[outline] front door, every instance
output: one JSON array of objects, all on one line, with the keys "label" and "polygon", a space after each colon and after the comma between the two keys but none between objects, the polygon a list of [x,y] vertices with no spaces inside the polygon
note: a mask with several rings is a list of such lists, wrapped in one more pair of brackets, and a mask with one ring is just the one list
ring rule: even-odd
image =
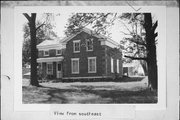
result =
[{"label": "front door", "polygon": [[62,78],[62,63],[61,62],[57,62],[57,78]]}]

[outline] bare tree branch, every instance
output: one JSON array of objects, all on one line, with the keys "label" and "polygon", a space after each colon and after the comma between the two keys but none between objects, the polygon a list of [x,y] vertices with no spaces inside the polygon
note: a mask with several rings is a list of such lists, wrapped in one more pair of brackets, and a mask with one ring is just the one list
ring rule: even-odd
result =
[{"label": "bare tree branch", "polygon": [[107,17],[110,13],[105,14],[107,15],[102,16],[102,15],[98,17],[93,20],[90,21],[86,24],[79,28],[83,29],[84,28],[96,20],[97,20],[102,17]]},{"label": "bare tree branch", "polygon": [[119,20],[125,27],[129,32],[131,34],[132,33],[128,27],[120,20]]},{"label": "bare tree branch", "polygon": [[31,17],[26,13],[23,13],[23,15],[27,18],[29,22],[31,21]]},{"label": "bare tree branch", "polygon": [[146,62],[147,58],[142,57],[139,57],[127,56],[126,55],[123,57],[131,58],[129,59],[136,60],[145,60]]},{"label": "bare tree branch", "polygon": [[36,28],[36,31],[41,27],[44,25],[46,25],[44,21],[44,23],[40,25]]},{"label": "bare tree branch", "polygon": [[112,20],[111,21],[112,24],[116,19],[117,13],[114,14],[116,15],[114,15]]},{"label": "bare tree branch", "polygon": [[158,21],[157,21],[153,24],[152,29],[153,33],[154,32],[158,25]]},{"label": "bare tree branch", "polygon": [[126,33],[122,31],[119,31],[125,35],[132,35],[127,33]]},{"label": "bare tree branch", "polygon": [[154,38],[158,36],[158,32],[157,31],[154,35]]}]

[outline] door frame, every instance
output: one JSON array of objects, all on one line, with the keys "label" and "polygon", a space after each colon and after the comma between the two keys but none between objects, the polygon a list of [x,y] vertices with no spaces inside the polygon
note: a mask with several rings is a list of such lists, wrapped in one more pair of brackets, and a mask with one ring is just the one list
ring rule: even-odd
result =
[{"label": "door frame", "polygon": [[[56,63],[56,77],[58,78],[62,78],[62,63],[63,62],[59,61],[57,62]],[[59,72],[58,68],[58,64],[61,64],[61,70]]]}]

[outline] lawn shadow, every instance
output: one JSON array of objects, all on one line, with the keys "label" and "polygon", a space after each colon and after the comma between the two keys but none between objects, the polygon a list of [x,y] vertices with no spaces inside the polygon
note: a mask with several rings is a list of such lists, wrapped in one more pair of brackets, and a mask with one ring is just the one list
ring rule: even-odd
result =
[{"label": "lawn shadow", "polygon": [[141,81],[146,77],[129,77],[125,76],[116,80],[119,82],[136,82]]},{"label": "lawn shadow", "polygon": [[[51,87],[48,87],[44,86],[32,88],[24,87],[23,88],[26,92],[30,92],[33,88],[35,94],[31,94],[34,96],[32,97],[29,96],[29,99],[33,99],[32,98],[36,101],[30,103],[54,104],[74,104],[72,103],[81,104],[103,104],[130,103],[157,103],[157,92],[155,91],[151,91],[148,89],[144,89],[137,91],[123,91],[119,89],[111,90],[107,90],[105,89],[101,90],[97,90],[96,87],[98,86],[90,86],[86,85],[80,86],[76,85],[78,86],[74,86],[71,88],[63,89]],[[45,95],[44,99],[40,99],[38,98],[41,96]],[[36,94],[38,95],[40,96],[36,96]],[[24,96],[23,99],[25,99]],[[38,99],[40,100],[36,100],[36,99]]]}]

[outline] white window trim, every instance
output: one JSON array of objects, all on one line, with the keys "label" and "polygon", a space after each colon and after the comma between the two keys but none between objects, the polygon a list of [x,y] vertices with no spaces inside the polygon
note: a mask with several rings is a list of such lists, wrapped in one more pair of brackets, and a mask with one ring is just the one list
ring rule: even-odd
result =
[{"label": "white window trim", "polygon": [[[73,52],[75,53],[79,53],[80,51],[80,40],[74,40],[73,43]],[[79,51],[75,51],[75,43],[79,43]]]},{"label": "white window trim", "polygon": [[86,41],[86,51],[93,51],[94,47],[93,49],[93,38],[92,41],[92,50],[88,50],[88,46],[87,42],[90,40],[88,38]]},{"label": "white window trim", "polygon": [[114,61],[112,57],[111,60],[111,73],[114,73]]},{"label": "white window trim", "polygon": [[[74,74],[79,74],[79,58],[71,58],[71,73]],[[73,71],[73,66],[72,61],[76,60],[74,61],[78,60],[78,71],[76,72]]]},{"label": "white window trim", "polygon": [[[56,55],[61,55],[62,55],[62,49],[56,49]],[[59,54],[58,54],[58,50],[61,50],[61,53]]]},{"label": "white window trim", "polygon": [[[88,57],[88,73],[96,73],[97,71],[97,69],[96,64],[97,66],[96,61],[96,57]],[[95,59],[95,71],[89,71],[89,60],[91,59]]]},{"label": "white window trim", "polygon": [[[49,50],[45,50],[44,51],[44,56],[50,56],[49,55]],[[45,52],[47,52],[48,51],[48,54],[46,55]]]},{"label": "white window trim", "polygon": [[119,73],[119,59],[117,59],[117,73]]},{"label": "white window trim", "polygon": [[[53,75],[53,64],[54,63],[50,62],[48,63],[47,64],[47,74],[49,75]],[[52,66],[52,74],[49,74],[48,71],[48,64],[51,64]]]}]

